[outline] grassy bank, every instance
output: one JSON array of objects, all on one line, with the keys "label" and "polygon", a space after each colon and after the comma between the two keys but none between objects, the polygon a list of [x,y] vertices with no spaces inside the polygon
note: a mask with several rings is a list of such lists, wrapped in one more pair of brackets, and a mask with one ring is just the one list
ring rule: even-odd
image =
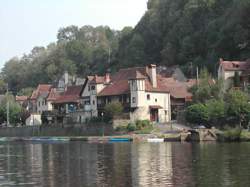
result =
[{"label": "grassy bank", "polygon": [[238,128],[232,128],[234,129],[229,129],[221,131],[218,135],[218,141],[234,142],[237,141],[250,141],[250,131]]}]

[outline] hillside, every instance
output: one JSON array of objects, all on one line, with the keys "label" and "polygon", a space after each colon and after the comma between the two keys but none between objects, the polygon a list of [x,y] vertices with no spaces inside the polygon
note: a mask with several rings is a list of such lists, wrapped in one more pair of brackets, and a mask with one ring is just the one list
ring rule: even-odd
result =
[{"label": "hillside", "polygon": [[208,67],[210,71],[215,72],[216,63],[220,57],[231,60],[235,59],[239,60],[243,59],[250,58],[250,0],[149,0],[148,5],[148,10],[130,35],[120,41],[117,57],[117,66],[131,66],[139,64],[155,63],[160,64],[171,65],[178,64],[182,66],[187,67],[191,62],[195,65]]},{"label": "hillside", "polygon": [[1,76],[4,81],[9,83],[11,89],[16,92],[23,88],[30,87],[34,87],[39,83],[55,83],[64,71],[81,76],[98,73],[102,74],[108,69],[114,71],[122,67],[145,65],[149,63],[153,63],[165,65],[180,65],[188,75],[192,61],[192,67],[198,66],[203,67],[207,67],[209,71],[215,74],[217,62],[220,57],[231,60],[244,60],[250,57],[250,0],[148,0],[148,10],[138,23],[134,29],[127,27],[120,31],[115,31],[107,27],[100,26],[95,28],[91,26],[85,26],[81,28],[74,26],[63,28],[58,31],[58,41],[46,47],[35,47],[29,54],[25,55],[20,59],[14,58],[8,61],[5,65],[2,71]]}]

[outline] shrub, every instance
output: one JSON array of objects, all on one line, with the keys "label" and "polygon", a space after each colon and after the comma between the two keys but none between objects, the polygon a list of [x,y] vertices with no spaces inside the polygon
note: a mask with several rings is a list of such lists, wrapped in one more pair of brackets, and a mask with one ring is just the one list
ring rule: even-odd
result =
[{"label": "shrub", "polygon": [[104,113],[105,117],[112,119],[114,118],[112,117],[122,114],[123,111],[123,107],[121,103],[119,102],[114,102],[107,104],[104,109]]},{"label": "shrub", "polygon": [[130,132],[137,130],[136,129],[136,125],[133,123],[129,123],[127,126],[127,130]]},{"label": "shrub", "polygon": [[188,122],[195,124],[201,124],[206,125],[208,124],[209,116],[208,110],[206,105],[199,103],[198,104],[194,104],[188,107],[186,113],[186,118]]},{"label": "shrub", "polygon": [[150,121],[148,120],[137,120],[136,123],[136,130],[141,130],[148,127],[152,127],[152,125]]}]

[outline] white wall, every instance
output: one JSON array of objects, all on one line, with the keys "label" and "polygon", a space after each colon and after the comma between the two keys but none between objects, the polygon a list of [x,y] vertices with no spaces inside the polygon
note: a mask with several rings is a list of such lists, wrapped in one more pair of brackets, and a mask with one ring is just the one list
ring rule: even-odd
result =
[{"label": "white wall", "polygon": [[[223,80],[224,88],[224,90],[226,90],[232,87],[233,85],[233,81],[235,74],[236,71],[226,71],[222,68],[221,64],[218,70],[218,78]],[[239,75],[243,74],[242,73],[242,71],[238,71]]]},{"label": "white wall", "polygon": [[[38,97],[36,104],[37,106],[37,111],[40,115],[43,111],[52,111],[53,109],[52,103],[50,101],[46,102],[46,99],[42,98],[43,97]],[[40,101],[40,105],[39,107],[39,103]]]},{"label": "white wall", "polygon": [[27,126],[40,125],[42,124],[41,117],[41,115],[39,114],[31,114],[29,118],[27,118],[25,123],[26,123]]},{"label": "white wall", "polygon": [[[171,119],[171,115],[170,98],[170,94],[168,93],[162,93],[148,92],[144,92],[144,97],[142,94],[139,99],[142,103],[143,101],[143,106],[138,106],[136,110],[132,113],[130,115],[132,121],[134,121],[138,119],[141,120],[146,119],[150,120],[150,106],[159,106],[163,109],[158,109],[158,113],[159,121],[160,123],[169,122]],[[148,95],[150,95],[150,99],[148,101],[147,96]]]}]

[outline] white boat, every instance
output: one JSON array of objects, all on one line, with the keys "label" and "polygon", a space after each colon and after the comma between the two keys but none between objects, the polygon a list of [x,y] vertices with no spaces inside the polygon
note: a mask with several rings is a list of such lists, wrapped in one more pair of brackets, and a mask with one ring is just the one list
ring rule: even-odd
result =
[{"label": "white boat", "polygon": [[164,142],[164,138],[149,138],[148,137],[147,142],[154,143]]}]

